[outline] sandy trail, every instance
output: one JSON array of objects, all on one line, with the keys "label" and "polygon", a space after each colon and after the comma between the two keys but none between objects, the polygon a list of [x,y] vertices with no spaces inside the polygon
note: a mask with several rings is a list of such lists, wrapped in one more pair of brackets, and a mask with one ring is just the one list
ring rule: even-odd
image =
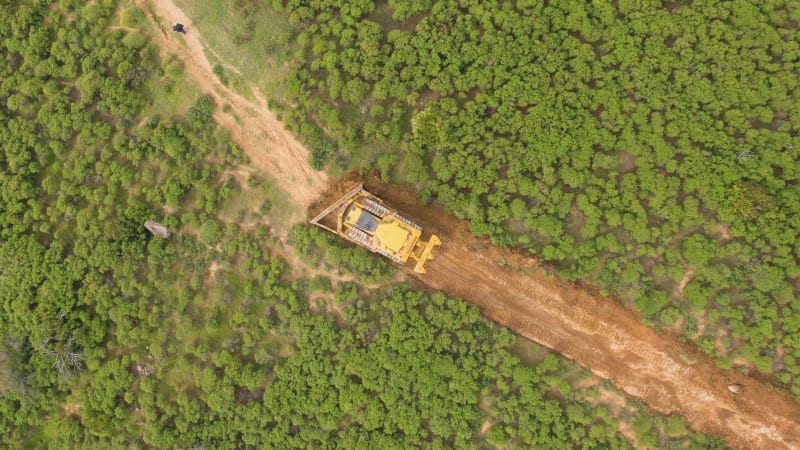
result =
[{"label": "sandy trail", "polygon": [[[658,334],[644,324],[636,314],[614,301],[557,281],[546,275],[533,260],[483,244],[469,234],[465,225],[433,207],[421,206],[413,192],[372,182],[369,189],[441,237],[445,244],[436,251],[436,259],[428,263],[428,273],[418,278],[416,283],[460,297],[480,308],[487,317],[530,339],[556,351],[607,379],[632,396],[643,400],[661,413],[680,413],[694,429],[723,436],[729,444],[744,449],[800,449],[800,405],[790,397],[739,373],[720,369],[706,355],[679,347],[669,333]],[[192,27],[192,21],[170,0],[155,0],[153,11],[141,0],[137,3],[152,16],[162,17],[160,43],[165,51],[176,55],[184,62],[188,74],[221,105],[227,103],[241,116],[239,124],[234,116],[217,111],[215,117],[247,154],[255,166],[269,173],[284,186],[294,203],[308,208],[322,193],[328,180],[326,176],[309,168],[306,162],[308,153],[282,126],[260,96],[253,102],[243,98],[220,83],[214,75],[200,39]],[[182,37],[167,30],[171,20],[187,24],[188,34]],[[735,395],[726,390],[729,383],[738,383],[746,387],[743,393]]]},{"label": "sandy trail", "polygon": [[[194,29],[192,20],[170,0],[155,0],[149,5],[145,0],[136,0],[137,5],[145,11],[150,18],[154,20],[162,33],[155,37],[163,52],[175,55],[183,62],[187,75],[195,80],[203,92],[212,96],[217,106],[214,116],[219,125],[229,131],[232,138],[246,154],[254,166],[272,175],[283,190],[291,197],[292,203],[307,208],[317,199],[327,183],[327,174],[312,169],[307,163],[309,151],[295,139],[269,109],[263,96],[254,88],[255,102],[245,98],[221,83],[213,72],[211,64],[207,58],[200,34]],[[183,35],[173,32],[170,27],[174,21],[185,25],[187,33]],[[230,105],[232,114],[221,111],[224,104]],[[298,216],[297,221],[304,219]]]}]

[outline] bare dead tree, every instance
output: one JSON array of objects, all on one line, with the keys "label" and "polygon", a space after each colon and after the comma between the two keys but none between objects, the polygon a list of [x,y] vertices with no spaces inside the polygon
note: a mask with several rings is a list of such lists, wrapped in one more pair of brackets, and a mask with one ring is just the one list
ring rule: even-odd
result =
[{"label": "bare dead tree", "polygon": [[68,378],[81,367],[81,362],[84,358],[83,354],[79,349],[79,343],[73,334],[64,340],[48,337],[44,338],[39,348],[43,355],[53,360],[52,366],[56,369],[60,377]]},{"label": "bare dead tree", "polygon": [[155,373],[155,368],[144,363],[136,362],[131,368],[134,374],[138,376],[149,376]]}]

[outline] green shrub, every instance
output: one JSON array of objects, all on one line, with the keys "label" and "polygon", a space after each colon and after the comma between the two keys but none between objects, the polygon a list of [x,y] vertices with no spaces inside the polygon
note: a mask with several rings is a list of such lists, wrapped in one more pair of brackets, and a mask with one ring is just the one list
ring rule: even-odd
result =
[{"label": "green shrub", "polygon": [[144,22],[146,18],[145,14],[143,10],[135,6],[130,6],[122,11],[120,15],[120,24],[125,27],[136,28],[140,26]]},{"label": "green shrub", "polygon": [[223,230],[221,224],[217,221],[213,219],[207,219],[203,224],[200,230],[199,238],[199,242],[205,245],[213,247],[219,243],[223,236]]},{"label": "green shrub", "polygon": [[192,128],[199,130],[211,129],[215,124],[213,117],[214,101],[210,95],[202,95],[192,107],[187,112],[187,121]]},{"label": "green shrub", "polygon": [[131,32],[126,34],[122,41],[124,45],[130,48],[137,49],[143,48],[148,42],[146,37],[140,33],[136,32]]},{"label": "green shrub", "polygon": [[218,78],[223,85],[227,86],[229,82],[229,81],[226,75],[224,67],[220,64],[215,64],[212,70],[213,72]]}]

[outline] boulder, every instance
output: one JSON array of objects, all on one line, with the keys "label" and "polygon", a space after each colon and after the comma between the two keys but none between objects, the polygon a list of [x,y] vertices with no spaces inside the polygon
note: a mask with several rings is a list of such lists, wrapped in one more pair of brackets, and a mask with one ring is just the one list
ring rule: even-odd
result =
[{"label": "boulder", "polygon": [[738,394],[742,392],[744,388],[744,386],[740,384],[737,383],[733,383],[728,385],[728,390],[734,394]]},{"label": "boulder", "polygon": [[163,225],[157,222],[149,220],[144,223],[145,228],[147,228],[153,235],[158,236],[164,239],[166,239],[170,237],[172,233]]}]

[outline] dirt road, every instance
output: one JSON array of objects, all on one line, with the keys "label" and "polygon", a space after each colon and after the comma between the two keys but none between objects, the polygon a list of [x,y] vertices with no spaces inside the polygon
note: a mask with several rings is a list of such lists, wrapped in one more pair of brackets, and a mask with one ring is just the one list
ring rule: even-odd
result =
[{"label": "dirt road", "polygon": [[[678,347],[674,336],[659,334],[642,322],[638,315],[611,299],[593,295],[551,278],[531,259],[480,244],[461,227],[457,233],[444,228],[436,230],[444,242],[435,259],[428,263],[428,273],[418,278],[424,285],[462,298],[481,309],[485,316],[511,329],[520,335],[554,350],[611,382],[632,396],[643,400],[652,408],[665,414],[680,413],[695,430],[721,435],[730,445],[743,449],[800,449],[800,405],[786,394],[777,392],[753,379],[732,371],[721,370],[708,357],[694,350]],[[727,390],[729,382],[744,385],[744,392],[735,395]]]},{"label": "dirt road", "polygon": [[[232,138],[246,154],[254,166],[270,174],[291,198],[293,204],[307,207],[318,198],[327,183],[327,174],[311,169],[307,162],[309,153],[284,127],[274,114],[268,110],[266,101],[255,89],[253,101],[245,98],[221,83],[212,70],[212,66],[207,58],[201,37],[192,24],[192,20],[170,0],[156,0],[149,4],[143,0],[136,0],[137,4],[158,27],[160,32],[156,38],[163,52],[175,55],[183,62],[187,75],[195,80],[203,92],[212,96],[217,106],[214,116],[218,123],[230,133]],[[173,32],[171,28],[173,22],[179,22],[185,25],[188,32],[184,35]],[[231,114],[224,112],[221,107],[226,104],[230,105]]]},{"label": "dirt road", "polygon": [[[777,392],[753,379],[734,372],[719,369],[708,357],[679,347],[672,336],[657,333],[642,323],[637,315],[614,301],[551,279],[530,259],[483,244],[470,235],[463,224],[431,207],[422,207],[411,191],[401,192],[397,187],[374,184],[369,187],[411,217],[441,236],[444,244],[436,253],[436,259],[428,263],[428,274],[418,278],[418,283],[462,298],[480,308],[487,317],[574,360],[660,412],[682,414],[694,429],[723,436],[729,444],[744,449],[800,449],[800,405],[787,395]],[[187,72],[220,104],[228,103],[241,118],[241,124],[233,116],[218,111],[215,117],[232,135],[256,166],[271,174],[285,187],[295,203],[308,207],[324,190],[327,180],[325,176],[310,169],[307,164],[307,151],[290,135],[267,109],[263,98],[253,103],[229,90],[217,80],[205,55],[200,37],[192,29],[192,21],[169,0],[154,0],[154,12],[139,0],[140,6],[153,16],[163,17],[161,43],[166,51],[177,55],[186,63]],[[164,29],[171,21],[181,21],[190,31],[184,38]],[[744,393],[735,395],[726,390],[729,383],[745,385]]]}]

